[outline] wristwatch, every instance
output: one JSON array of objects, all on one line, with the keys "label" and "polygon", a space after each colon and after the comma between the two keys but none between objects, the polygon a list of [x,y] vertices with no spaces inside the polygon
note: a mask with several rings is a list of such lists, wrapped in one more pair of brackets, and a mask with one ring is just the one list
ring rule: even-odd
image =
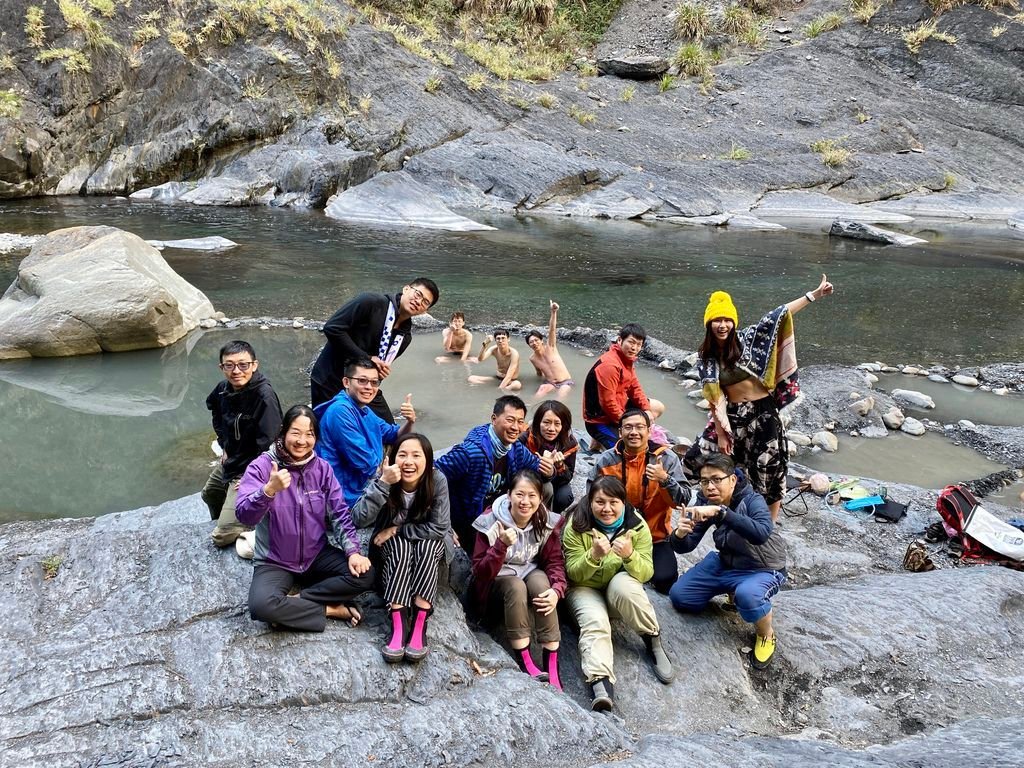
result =
[{"label": "wristwatch", "polygon": [[812,303],[816,300],[812,291],[807,291],[804,296],[807,300]]}]

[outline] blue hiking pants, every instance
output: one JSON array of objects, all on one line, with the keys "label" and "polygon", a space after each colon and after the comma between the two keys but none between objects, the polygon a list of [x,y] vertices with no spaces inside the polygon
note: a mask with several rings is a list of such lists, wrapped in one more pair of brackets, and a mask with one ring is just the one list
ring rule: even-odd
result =
[{"label": "blue hiking pants", "polygon": [[670,600],[677,610],[685,612],[698,612],[704,609],[714,596],[734,592],[734,601],[740,615],[746,622],[755,623],[771,611],[771,599],[779,590],[786,580],[785,572],[766,570],[731,570],[723,568],[718,552],[711,552],[704,559],[681,575],[669,591]]}]

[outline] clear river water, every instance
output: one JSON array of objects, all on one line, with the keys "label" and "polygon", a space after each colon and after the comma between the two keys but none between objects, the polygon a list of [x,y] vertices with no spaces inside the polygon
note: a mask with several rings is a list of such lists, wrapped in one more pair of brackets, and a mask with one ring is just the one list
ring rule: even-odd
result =
[{"label": "clear river water", "polygon": [[[732,292],[743,322],[814,287],[823,271],[837,286],[837,295],[797,316],[798,355],[802,364],[874,361],[958,364],[1024,359],[1024,240],[1004,227],[943,226],[942,230],[907,229],[933,241],[924,247],[895,249],[821,236],[816,223],[797,231],[763,233],[624,222],[475,216],[499,228],[496,232],[465,234],[350,227],[313,212],[128,203],[124,200],[64,198],[0,202],[0,232],[36,234],[82,224],[110,224],[154,240],[220,235],[240,243],[238,248],[218,253],[165,250],[166,260],[229,316],[296,316],[322,320],[359,290],[394,290],[413,275],[430,275],[442,286],[435,317],[463,309],[470,323],[545,322],[549,296],[561,302],[563,324],[610,327],[634,320],[645,324],[652,335],[687,350],[696,347],[706,295],[717,288]],[[237,329],[198,333],[165,350],[0,363],[0,467],[0,520],[89,515],[153,504],[196,491],[208,470],[212,433],[203,401],[217,380],[216,351],[230,337],[250,338],[285,407],[308,397],[303,369],[315,355],[323,337],[309,331]],[[413,391],[422,427],[437,446],[445,446],[485,419],[496,391],[467,385],[462,364],[434,365],[441,339],[436,333],[416,340],[385,386],[392,402]],[[997,470],[1000,466],[931,434],[918,438],[898,436],[870,442],[841,438],[840,453],[804,460],[831,469],[935,487]],[[1024,418],[1023,402],[940,385],[940,421],[966,417],[981,423],[1020,423]],[[645,387],[669,404],[665,427],[691,437],[705,421],[672,375],[648,368],[640,374]],[[0,256],[0,286],[15,279],[20,256]],[[590,363],[581,353],[566,350],[570,369],[580,382]]]}]

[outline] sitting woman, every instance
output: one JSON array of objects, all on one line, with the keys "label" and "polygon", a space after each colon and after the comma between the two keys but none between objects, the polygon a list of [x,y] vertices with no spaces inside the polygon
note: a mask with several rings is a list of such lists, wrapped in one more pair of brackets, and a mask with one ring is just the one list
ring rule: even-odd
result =
[{"label": "sitting woman", "polygon": [[[285,413],[279,437],[269,449],[250,463],[240,483],[236,505],[236,518],[245,525],[255,526],[254,570],[248,598],[251,618],[287,628],[311,631],[324,631],[327,618],[346,620],[354,626],[362,618],[352,600],[372,588],[374,577],[369,559],[360,554],[357,535],[339,485],[329,464],[312,452],[319,435],[317,420],[309,406],[295,405]],[[301,589],[295,596],[289,594],[295,586]]]},{"label": "sitting woman", "polygon": [[[519,667],[532,677],[547,681],[561,691],[558,669],[558,654],[560,631],[556,607],[566,588],[566,577],[560,541],[561,516],[547,510],[542,502],[542,480],[532,470],[522,470],[513,477],[509,493],[496,499],[490,511],[476,519],[472,527],[477,531],[472,564],[476,606],[485,616],[500,605],[503,610],[507,636]],[[531,613],[535,614],[536,633],[543,649],[543,670],[537,667],[531,655]]]},{"label": "sitting woman", "polygon": [[646,522],[628,502],[624,485],[615,476],[599,476],[590,486],[587,497],[578,506],[563,534],[567,573],[570,584],[567,600],[580,628],[579,645],[581,664],[587,682],[592,688],[592,709],[606,711],[613,707],[614,671],[610,616],[617,616],[642,636],[658,679],[667,685],[674,677],[672,665],[662,647],[658,619],[643,586],[653,575],[652,537]]},{"label": "sitting woman", "polygon": [[539,458],[546,450],[553,460],[555,471],[550,481],[546,482],[544,488],[546,500],[550,499],[552,509],[559,514],[569,507],[573,500],[571,486],[579,446],[572,434],[571,412],[564,404],[556,400],[547,400],[538,405],[530,429],[519,439]]},{"label": "sitting woman", "polygon": [[432,612],[436,593],[439,561],[450,549],[450,511],[447,480],[439,470],[435,470],[432,446],[426,437],[417,433],[407,433],[393,444],[379,478],[368,485],[352,512],[357,527],[373,527],[372,550],[381,563],[383,593],[391,612],[391,638],[381,650],[385,660],[391,663],[422,660],[429,652],[425,644],[427,619]]}]

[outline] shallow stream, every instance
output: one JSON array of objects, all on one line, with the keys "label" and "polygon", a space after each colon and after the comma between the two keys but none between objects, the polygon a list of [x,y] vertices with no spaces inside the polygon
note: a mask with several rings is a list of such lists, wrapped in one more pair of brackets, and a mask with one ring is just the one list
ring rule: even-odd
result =
[{"label": "shallow stream", "polygon": [[[33,235],[80,224],[110,224],[154,240],[220,235],[240,243],[237,249],[216,253],[164,250],[167,261],[229,315],[326,317],[357,291],[396,289],[413,275],[432,275],[441,286],[440,319],[456,308],[466,312],[470,323],[545,322],[548,297],[561,301],[564,326],[611,327],[635,319],[664,341],[690,350],[698,346],[702,308],[710,291],[723,288],[732,292],[744,321],[815,286],[822,271],[839,287],[836,296],[801,313],[796,323],[800,363],[941,362],[948,365],[1024,359],[1024,242],[1002,227],[949,226],[940,232],[912,228],[933,242],[920,248],[890,249],[798,231],[768,233],[621,222],[476,216],[500,228],[498,232],[463,234],[348,227],[313,212],[128,203],[124,200],[63,198],[0,203],[0,231]],[[56,360],[17,361],[0,364],[0,463],[4,468],[0,520],[100,514],[159,502],[197,491],[209,469],[211,432],[204,400],[219,377],[215,352],[224,341],[240,336],[251,339],[285,406],[308,399],[304,370],[323,338],[308,331],[239,329],[196,334],[169,349]],[[468,428],[486,420],[495,389],[467,385],[463,364],[434,365],[441,337],[418,338],[384,387],[394,405],[412,391],[425,431],[439,447],[460,439]],[[931,486],[986,474],[1002,467],[933,436],[864,441],[843,437],[839,454],[803,457],[805,464]],[[675,376],[647,368],[640,373],[646,389],[670,405],[664,423],[672,432],[693,437],[706,419],[686,398]],[[977,392],[960,393],[948,384],[942,387],[932,418],[997,423],[1007,406]],[[569,368],[580,383],[591,361],[578,352],[565,349]],[[0,256],[0,288],[15,278],[20,256]],[[914,378],[911,388],[924,389],[931,383]],[[580,393],[570,400],[578,419]]]}]

